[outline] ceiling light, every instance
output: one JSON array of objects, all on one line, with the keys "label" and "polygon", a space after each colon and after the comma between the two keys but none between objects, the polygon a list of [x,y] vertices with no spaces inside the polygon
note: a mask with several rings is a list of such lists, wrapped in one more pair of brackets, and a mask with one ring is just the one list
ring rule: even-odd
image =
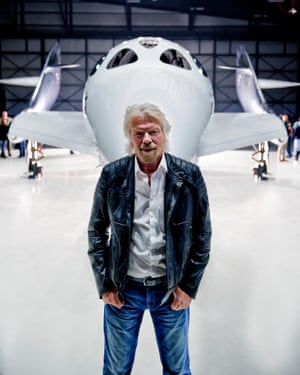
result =
[{"label": "ceiling light", "polygon": [[201,6],[203,7],[200,6],[198,7],[190,7],[190,10],[193,11],[204,11],[205,9],[205,7]]}]

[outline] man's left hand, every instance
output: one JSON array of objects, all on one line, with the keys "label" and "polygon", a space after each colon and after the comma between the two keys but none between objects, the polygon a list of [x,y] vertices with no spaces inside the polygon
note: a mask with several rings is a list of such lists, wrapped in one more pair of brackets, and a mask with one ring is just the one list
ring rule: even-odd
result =
[{"label": "man's left hand", "polygon": [[174,310],[179,310],[188,308],[190,306],[192,299],[192,298],[179,287],[177,286],[174,291],[173,293],[174,297],[173,301],[171,305],[171,309]]}]

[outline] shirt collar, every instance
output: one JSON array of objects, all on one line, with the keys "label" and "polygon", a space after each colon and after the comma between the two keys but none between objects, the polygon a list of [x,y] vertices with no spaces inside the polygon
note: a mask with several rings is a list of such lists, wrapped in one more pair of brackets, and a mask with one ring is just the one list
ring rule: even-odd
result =
[{"label": "shirt collar", "polygon": [[[163,154],[159,165],[157,169],[154,173],[157,173],[159,171],[163,172],[165,174],[167,171],[167,165],[166,161],[165,154]],[[135,175],[145,175],[145,173],[141,170],[138,162],[136,156],[135,157]]]}]

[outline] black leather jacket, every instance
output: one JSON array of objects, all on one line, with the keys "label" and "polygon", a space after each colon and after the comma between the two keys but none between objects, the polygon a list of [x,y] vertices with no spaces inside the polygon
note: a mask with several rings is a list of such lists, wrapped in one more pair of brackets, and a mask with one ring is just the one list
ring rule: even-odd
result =
[{"label": "black leather jacket", "polygon": [[[193,164],[166,153],[167,171],[166,180],[165,199],[167,286],[170,291],[177,285],[194,299],[204,271],[209,259],[211,228],[208,198],[205,183],[198,167]],[[91,215],[88,229],[89,247],[88,253],[95,277],[100,299],[104,292],[116,288],[122,292],[126,281],[129,259],[129,250],[133,223],[134,201],[134,156],[128,156],[104,166],[96,187]]]}]

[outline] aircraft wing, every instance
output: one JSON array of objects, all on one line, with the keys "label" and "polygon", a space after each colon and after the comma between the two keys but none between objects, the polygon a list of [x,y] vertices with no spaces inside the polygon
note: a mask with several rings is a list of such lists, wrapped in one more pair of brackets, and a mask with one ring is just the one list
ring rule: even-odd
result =
[{"label": "aircraft wing", "polygon": [[276,115],[267,113],[262,114],[248,113],[214,113],[207,127],[202,134],[197,156],[201,156],[228,150],[249,146],[264,141],[287,137],[287,133],[281,120]]},{"label": "aircraft wing", "polygon": [[0,85],[9,85],[27,87],[36,87],[39,81],[40,77],[38,76],[32,76],[30,77],[20,77],[12,78],[0,79]]},{"label": "aircraft wing", "polygon": [[273,89],[280,88],[295,87],[300,86],[300,82],[292,82],[280,80],[276,80],[266,79],[259,78],[258,81],[259,87],[262,89]]},{"label": "aircraft wing", "polygon": [[97,154],[96,140],[92,131],[87,121],[81,112],[52,111],[38,112],[28,112],[24,111],[14,118],[10,128],[9,135],[10,139],[21,137],[28,139],[35,140],[41,143],[90,154],[95,155]]}]

